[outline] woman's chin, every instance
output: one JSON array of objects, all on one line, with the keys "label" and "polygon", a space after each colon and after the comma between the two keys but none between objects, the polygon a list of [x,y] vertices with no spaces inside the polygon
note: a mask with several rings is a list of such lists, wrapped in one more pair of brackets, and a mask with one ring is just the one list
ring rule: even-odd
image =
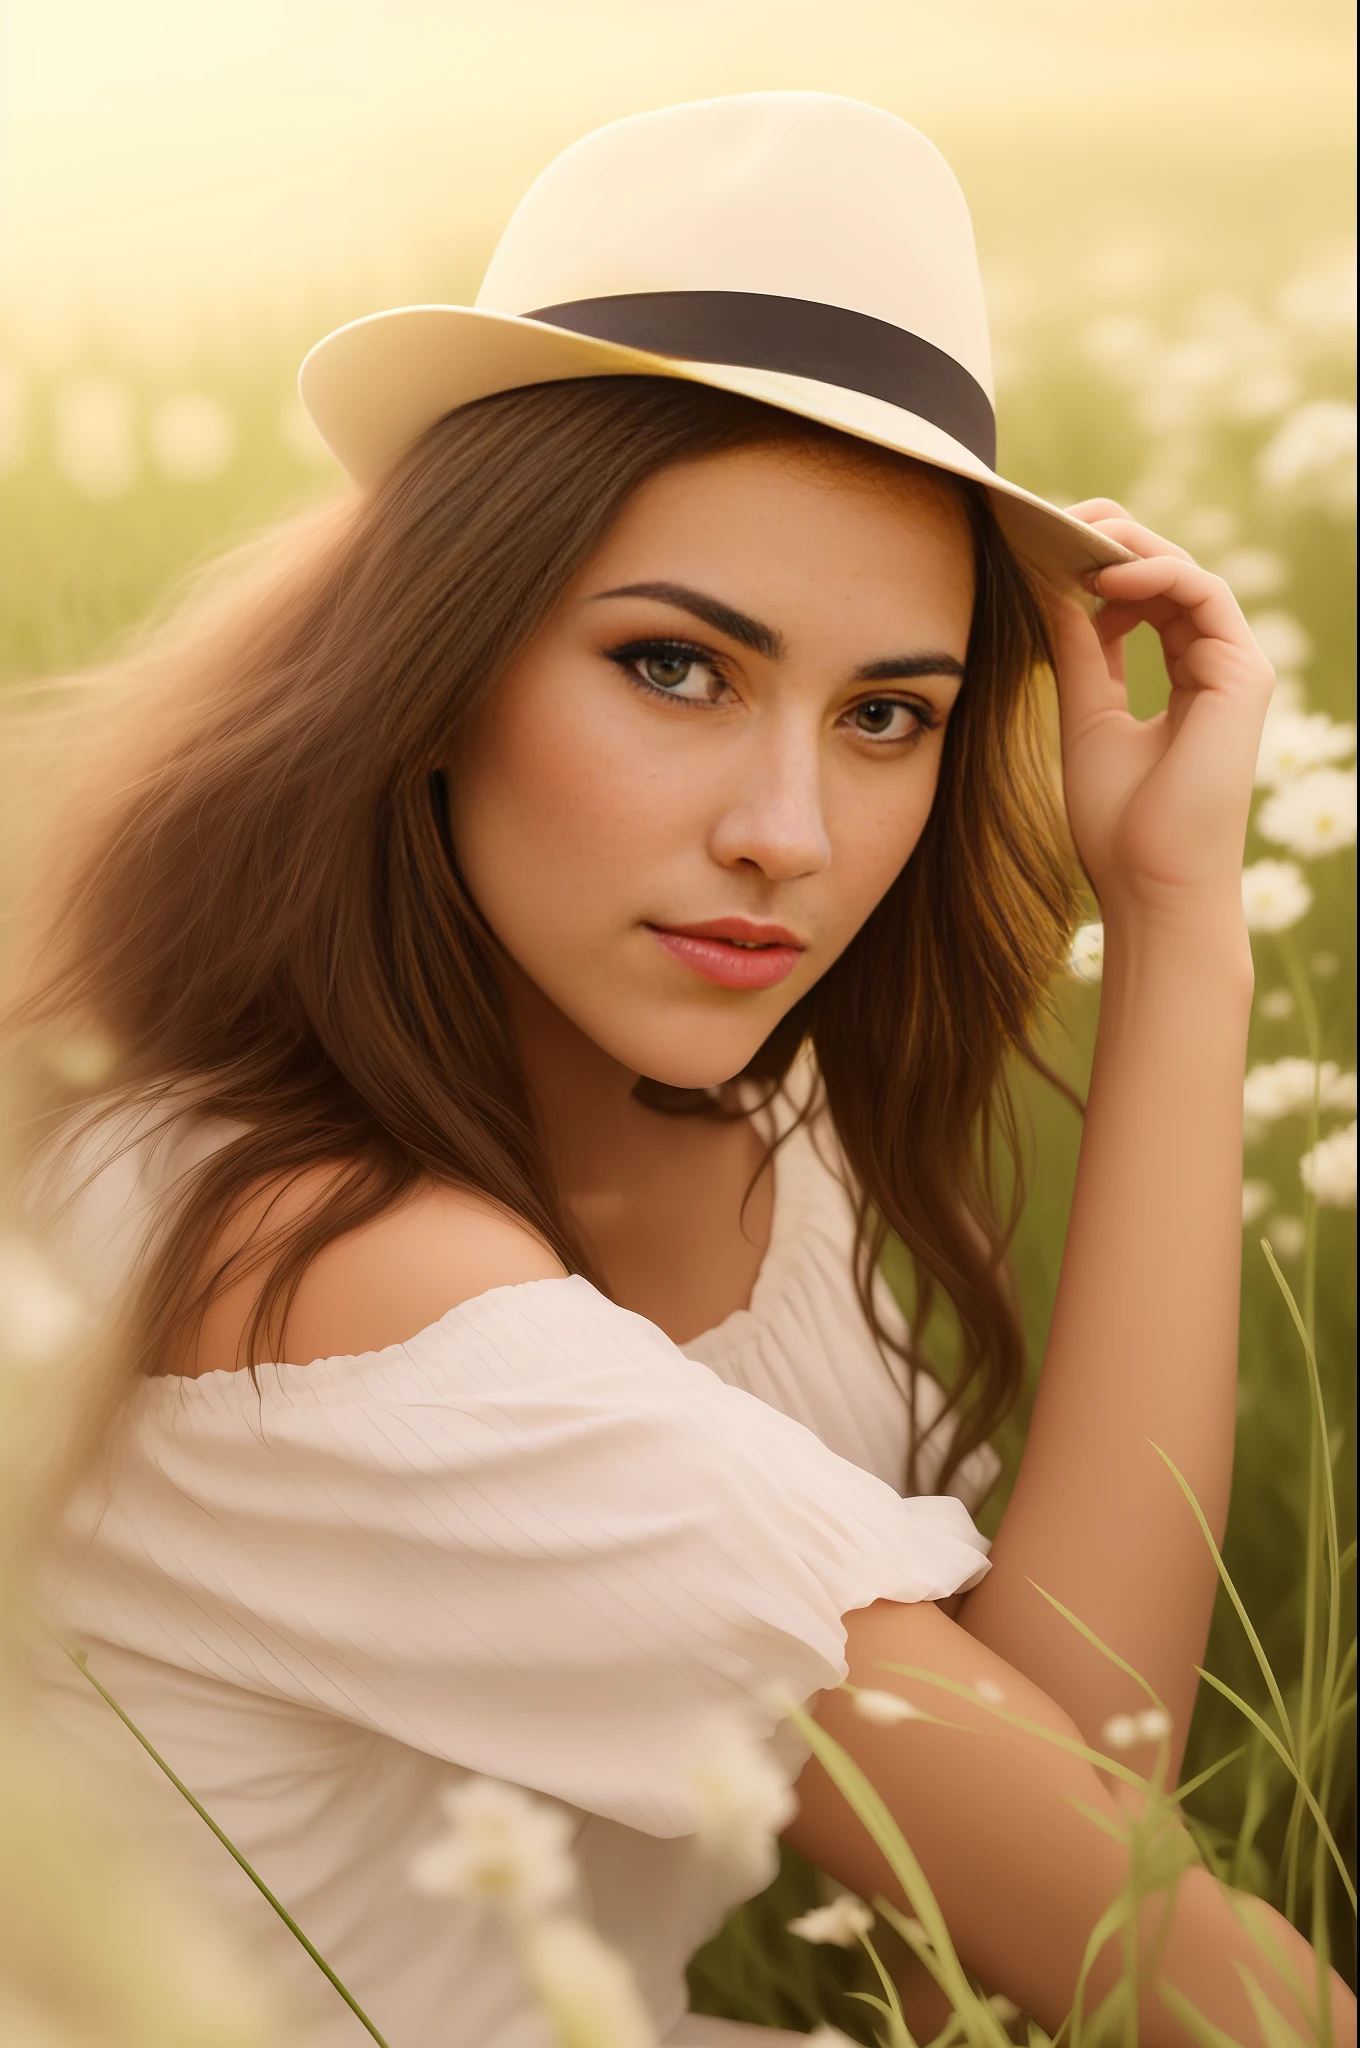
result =
[{"label": "woman's chin", "polygon": [[620,1063],[654,1083],[681,1090],[704,1090],[718,1087],[741,1074],[779,1019],[762,1020],[761,1027],[735,1031],[730,1024],[708,1031],[691,1013],[672,1030],[620,1034],[612,1032],[606,1048]]}]

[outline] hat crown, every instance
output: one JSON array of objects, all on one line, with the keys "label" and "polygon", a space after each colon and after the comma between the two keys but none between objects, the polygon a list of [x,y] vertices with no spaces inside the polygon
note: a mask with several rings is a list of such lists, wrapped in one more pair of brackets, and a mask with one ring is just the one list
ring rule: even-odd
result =
[{"label": "hat crown", "polygon": [[919,336],[955,359],[991,395],[992,383],[985,307],[968,209],[958,182],[932,143],[899,118],[861,102],[821,93],[771,91],[682,104],[614,122],[571,145],[543,171],[511,217],[475,302],[483,310],[519,314],[586,299],[659,292],[743,292],[828,304],[869,316]]}]

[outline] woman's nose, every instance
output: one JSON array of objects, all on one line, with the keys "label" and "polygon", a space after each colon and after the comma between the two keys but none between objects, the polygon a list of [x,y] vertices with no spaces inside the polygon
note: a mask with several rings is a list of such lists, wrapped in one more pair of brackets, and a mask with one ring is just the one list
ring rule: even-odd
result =
[{"label": "woman's nose", "polygon": [[832,849],[824,812],[820,753],[815,736],[786,732],[769,736],[767,743],[744,748],[735,779],[724,792],[727,798],[709,839],[712,854],[724,867],[750,865],[772,881],[788,881],[822,872],[830,862]]}]

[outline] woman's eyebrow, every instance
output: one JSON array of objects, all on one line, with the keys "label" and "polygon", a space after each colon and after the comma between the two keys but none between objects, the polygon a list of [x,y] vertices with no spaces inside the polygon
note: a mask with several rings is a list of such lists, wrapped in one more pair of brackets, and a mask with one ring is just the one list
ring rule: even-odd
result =
[{"label": "woman's eyebrow", "polygon": [[[783,637],[773,628],[706,593],[668,582],[645,582],[598,593],[590,601],[629,597],[649,598],[685,611],[739,643],[769,658],[778,659],[786,652]],[[877,682],[941,675],[964,678],[964,663],[948,653],[931,651],[918,654],[887,657],[860,666],[851,678],[857,682]]]},{"label": "woman's eyebrow", "polygon": [[648,582],[621,587],[597,594],[591,601],[625,597],[650,598],[687,612],[733,640],[771,659],[778,659],[786,651],[783,637],[774,629],[710,595],[679,585],[666,582]]},{"label": "woman's eyebrow", "polygon": [[863,665],[855,671],[853,679],[858,682],[874,682],[914,678],[930,675],[945,675],[963,679],[965,675],[965,665],[955,657],[944,652],[926,652],[920,654],[889,657]]}]

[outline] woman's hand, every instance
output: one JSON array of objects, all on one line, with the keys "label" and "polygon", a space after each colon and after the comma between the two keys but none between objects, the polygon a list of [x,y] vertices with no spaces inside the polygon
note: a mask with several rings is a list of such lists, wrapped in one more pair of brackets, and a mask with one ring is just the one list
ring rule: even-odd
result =
[{"label": "woman's hand", "polygon": [[[1240,873],[1256,758],[1274,677],[1227,585],[1171,544],[1137,523],[1113,500],[1095,498],[1069,509],[1143,558],[1096,572],[1089,585],[1106,603],[1093,622],[1072,600],[1060,599],[1052,614],[1058,681],[1065,798],[1074,841],[1108,922],[1221,920],[1230,908],[1240,919]],[[1167,709],[1143,722],[1129,715],[1124,679],[1124,639],[1141,621],[1152,625],[1160,637],[1171,687]]]}]

